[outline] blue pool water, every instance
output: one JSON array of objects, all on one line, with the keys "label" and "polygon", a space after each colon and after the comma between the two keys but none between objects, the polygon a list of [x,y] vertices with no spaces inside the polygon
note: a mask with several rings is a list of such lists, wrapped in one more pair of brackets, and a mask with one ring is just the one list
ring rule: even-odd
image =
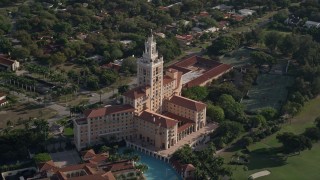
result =
[{"label": "blue pool water", "polygon": [[141,159],[140,159],[139,163],[140,162],[147,165],[148,167],[147,173],[146,171],[144,174],[144,175],[147,179],[148,180],[181,180],[180,176],[176,172],[171,166],[171,165],[155,158],[147,155],[141,152],[137,151],[134,152],[139,155]]},{"label": "blue pool water", "polygon": [[180,180],[181,178],[171,166],[171,165],[162,161],[147,155],[140,152],[135,152],[140,155],[141,159],[140,162],[145,164],[148,165],[148,171],[144,174],[147,179],[148,180]]}]

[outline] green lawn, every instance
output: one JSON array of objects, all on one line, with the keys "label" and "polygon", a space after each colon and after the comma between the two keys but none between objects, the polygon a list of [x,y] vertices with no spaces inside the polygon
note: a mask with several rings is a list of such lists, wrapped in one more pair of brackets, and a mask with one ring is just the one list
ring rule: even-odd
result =
[{"label": "green lawn", "polygon": [[67,128],[64,128],[64,136],[69,137],[73,137],[74,133],[73,134],[73,129],[69,127],[65,127]]},{"label": "green lawn", "polygon": [[[234,174],[233,178],[238,180],[247,179],[249,175],[262,170],[269,170],[271,173],[271,175],[261,178],[261,180],[272,180],[276,179],[283,180],[296,180],[309,179],[311,180],[316,179],[320,179],[319,166],[320,168],[320,154],[319,156],[320,148],[320,143],[314,144],[314,147],[310,150],[303,151],[300,155],[296,155],[288,157],[287,161],[283,161],[281,157],[275,152],[276,148],[280,146],[276,139],[276,134],[275,134],[265,139],[258,143],[251,145],[249,148],[251,152],[250,155],[250,162],[247,166],[249,171],[246,171],[242,168],[245,166],[240,166],[230,165],[231,168]],[[286,124],[279,133],[286,132],[293,132],[297,134],[301,133],[308,127],[313,126],[313,122],[316,117],[320,115],[319,106],[320,108],[320,97],[312,100],[305,105],[301,113],[291,120],[291,123]],[[220,154],[225,158],[226,162],[230,162],[231,156],[237,151],[231,151]]]}]

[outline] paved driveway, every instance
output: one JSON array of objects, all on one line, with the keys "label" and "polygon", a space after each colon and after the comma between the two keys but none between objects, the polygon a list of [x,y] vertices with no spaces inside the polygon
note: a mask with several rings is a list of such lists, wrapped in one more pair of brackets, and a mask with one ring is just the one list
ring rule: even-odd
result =
[{"label": "paved driveway", "polygon": [[77,152],[78,151],[72,150],[71,151],[67,151],[54,153],[50,153],[50,154],[55,165],[59,167],[63,167],[69,165],[78,164],[81,160]]}]

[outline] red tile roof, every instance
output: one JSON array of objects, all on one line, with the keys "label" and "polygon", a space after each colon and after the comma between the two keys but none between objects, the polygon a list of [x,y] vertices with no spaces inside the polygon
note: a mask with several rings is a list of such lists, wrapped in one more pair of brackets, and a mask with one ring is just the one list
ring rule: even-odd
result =
[{"label": "red tile roof", "polygon": [[93,164],[98,164],[103,163],[108,159],[109,155],[108,153],[100,153],[102,154],[97,154],[92,158],[88,161]]},{"label": "red tile roof", "polygon": [[191,35],[176,35],[176,37],[178,40],[191,41],[193,38],[193,36]]},{"label": "red tile roof", "polygon": [[48,161],[44,163],[40,163],[38,166],[40,172],[45,171],[53,170],[57,169],[57,168],[52,160],[51,160],[49,161]]},{"label": "red tile roof", "polygon": [[169,67],[176,70],[177,70],[181,72],[183,73],[181,74],[185,74],[191,71],[191,70],[184,67],[176,66],[177,65],[173,65]]},{"label": "red tile roof", "polygon": [[206,11],[201,11],[203,12],[200,12],[199,16],[204,17],[210,16],[208,15],[210,14]]},{"label": "red tile roof", "polygon": [[82,151],[81,154],[84,159],[92,158],[96,155],[94,150],[92,149],[88,149],[90,150]]},{"label": "red tile roof", "polygon": [[86,171],[87,174],[96,174],[97,172],[97,166],[91,163],[85,163],[83,164],[79,164],[71,165],[61,168],[57,169],[57,173],[58,171],[61,172],[66,172],[79,170],[83,169],[82,170]]},{"label": "red tile roof", "polygon": [[180,96],[174,96],[169,100],[168,101],[168,102],[179,106],[184,107],[191,110],[196,111],[200,111],[204,109],[205,107],[206,109],[206,104],[202,103],[203,102],[196,101]]},{"label": "red tile roof", "polygon": [[6,55],[1,54],[0,57],[0,63],[1,65],[10,66],[15,63],[14,62],[14,61],[9,59],[4,56]]},{"label": "red tile roof", "polygon": [[132,161],[128,160],[123,160],[125,161],[120,161],[109,164],[105,165],[107,166],[101,167],[105,170],[113,172],[122,171],[122,170],[135,169]]},{"label": "red tile roof", "polygon": [[175,126],[175,125],[179,122],[169,117],[156,113],[146,110],[147,111],[143,111],[138,117],[142,120],[158,125],[165,128],[171,128]]},{"label": "red tile roof", "polygon": [[124,93],[123,96],[133,99],[136,99],[146,95],[146,90],[150,88],[149,86],[144,86],[142,87],[138,87],[130,90]]},{"label": "red tile roof", "polygon": [[163,78],[163,85],[166,85],[174,81],[174,79],[173,79],[169,76],[168,75],[164,75]]},{"label": "red tile roof", "polygon": [[95,109],[87,110],[84,113],[85,117],[88,118],[102,117],[109,114],[119,113],[128,112],[134,112],[134,107],[131,106],[131,105],[125,104],[127,105],[112,106]]},{"label": "red tile roof", "polygon": [[[218,66],[222,64],[217,61],[211,60],[197,56],[193,56],[189,57],[178,62],[172,65],[175,70],[175,67],[186,68],[190,66],[192,66],[196,64],[196,63],[200,63],[203,64],[209,68]],[[179,70],[178,68],[177,70]]]},{"label": "red tile roof", "polygon": [[195,167],[191,164],[182,164],[178,161],[173,161],[172,164],[175,169],[180,173],[183,173],[187,171],[194,171],[195,169]]},{"label": "red tile roof", "polygon": [[166,112],[162,115],[164,115],[171,118],[184,123],[196,123],[194,121],[185,117],[180,116],[169,112]]},{"label": "red tile roof", "polygon": [[231,69],[232,69],[232,66],[227,64],[222,64],[218,66],[207,71],[202,75],[192,80],[185,85],[185,86],[189,88],[189,87],[198,86],[207,81],[211,79],[213,79]]}]

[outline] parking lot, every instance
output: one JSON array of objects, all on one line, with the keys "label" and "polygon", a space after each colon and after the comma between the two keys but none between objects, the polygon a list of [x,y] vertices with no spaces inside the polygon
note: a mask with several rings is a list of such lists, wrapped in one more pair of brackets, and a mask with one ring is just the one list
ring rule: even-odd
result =
[{"label": "parking lot", "polygon": [[78,151],[72,150],[71,151],[67,151],[54,153],[50,153],[50,154],[55,165],[59,167],[63,167],[68,165],[77,164],[81,161],[81,160],[77,152]]}]

